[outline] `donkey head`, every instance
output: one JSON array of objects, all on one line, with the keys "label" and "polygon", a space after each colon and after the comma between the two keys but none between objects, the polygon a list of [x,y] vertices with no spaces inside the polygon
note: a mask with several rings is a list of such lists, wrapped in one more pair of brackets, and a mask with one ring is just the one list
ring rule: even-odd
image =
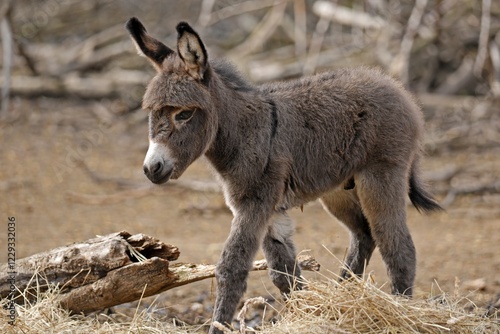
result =
[{"label": "donkey head", "polygon": [[191,163],[205,152],[215,137],[217,126],[217,116],[214,110],[209,89],[211,73],[206,50],[198,34],[186,23],[182,22],[177,25],[178,38],[177,43],[177,51],[172,50],[148,34],[145,28],[137,18],[132,18],[127,22],[126,27],[140,54],[148,58],[157,70],[157,74],[149,84],[144,95],[142,107],[149,112],[149,137],[150,145],[144,161],[144,171],[146,175],[153,183],[160,184],[179,177]]}]

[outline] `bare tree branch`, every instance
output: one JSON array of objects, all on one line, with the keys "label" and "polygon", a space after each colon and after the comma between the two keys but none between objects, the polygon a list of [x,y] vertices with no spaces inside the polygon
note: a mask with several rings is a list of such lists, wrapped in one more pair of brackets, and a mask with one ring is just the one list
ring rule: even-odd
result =
[{"label": "bare tree branch", "polygon": [[474,74],[476,77],[480,77],[488,52],[488,45],[491,16],[490,10],[491,8],[491,0],[482,0],[482,5],[481,26],[480,30],[478,52],[474,64]]},{"label": "bare tree branch", "polygon": [[212,14],[213,7],[215,3],[215,0],[203,0],[201,6],[200,14],[199,15],[197,25],[201,25],[201,26],[205,27],[209,25]]},{"label": "bare tree branch", "polygon": [[382,17],[370,15],[364,12],[356,11],[346,7],[337,5],[331,2],[323,1],[316,1],[313,6],[313,12],[320,17],[323,17],[341,24],[360,27],[364,28],[379,29],[386,25],[386,23]]},{"label": "bare tree branch", "polygon": [[[273,0],[249,0],[239,3],[225,7],[217,11],[211,13],[210,18],[204,26],[209,26],[215,24],[215,23],[229,18],[235,16],[265,8],[266,8],[285,2],[285,3],[289,0],[283,0],[279,1]],[[202,24],[202,22],[199,23]]]},{"label": "bare tree branch", "polygon": [[408,86],[409,78],[409,64],[411,52],[416,34],[420,25],[428,0],[416,0],[416,1],[407,24],[406,30],[402,40],[400,50],[398,54],[394,59],[389,70],[392,74],[397,75],[404,84]]},{"label": "bare tree branch", "polygon": [[500,96],[500,46],[499,48],[500,42],[500,32],[498,32],[495,37],[495,39],[491,41],[490,46],[490,58],[492,63],[493,69],[493,73],[491,87],[492,92],[494,96]]},{"label": "bare tree branch", "polygon": [[280,0],[276,0],[275,4],[266,16],[254,30],[246,40],[231,50],[230,52],[233,57],[241,57],[254,52],[257,48],[261,48],[263,44],[267,41],[272,34],[279,25],[284,14],[287,5],[287,1]]},{"label": "bare tree branch", "polygon": [[325,34],[330,24],[330,19],[324,17],[320,17],[320,18],[316,25],[315,31],[312,38],[310,45],[309,50],[303,69],[303,74],[308,75],[313,74],[315,71],[319,55],[323,42]]}]

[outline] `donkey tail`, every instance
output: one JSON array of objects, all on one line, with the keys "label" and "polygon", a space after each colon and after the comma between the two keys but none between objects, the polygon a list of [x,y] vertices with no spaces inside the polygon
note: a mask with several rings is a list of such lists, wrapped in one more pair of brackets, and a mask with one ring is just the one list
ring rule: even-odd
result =
[{"label": "donkey tail", "polygon": [[428,191],[425,189],[425,185],[422,181],[419,174],[418,166],[418,162],[419,158],[417,157],[413,163],[411,168],[409,182],[409,197],[412,203],[419,212],[423,212],[428,213],[434,211],[439,211],[444,210]]}]

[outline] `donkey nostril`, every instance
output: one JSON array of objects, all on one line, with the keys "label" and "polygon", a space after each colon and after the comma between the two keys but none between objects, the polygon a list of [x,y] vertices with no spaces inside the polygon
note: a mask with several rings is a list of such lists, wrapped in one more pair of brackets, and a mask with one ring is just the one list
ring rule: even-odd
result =
[{"label": "donkey nostril", "polygon": [[161,162],[157,162],[156,164],[152,166],[151,171],[152,174],[156,174],[157,173],[162,169],[163,165]]},{"label": "donkey nostril", "polygon": [[144,172],[147,176],[149,173],[149,169],[146,164],[145,166],[144,164],[143,169]]}]

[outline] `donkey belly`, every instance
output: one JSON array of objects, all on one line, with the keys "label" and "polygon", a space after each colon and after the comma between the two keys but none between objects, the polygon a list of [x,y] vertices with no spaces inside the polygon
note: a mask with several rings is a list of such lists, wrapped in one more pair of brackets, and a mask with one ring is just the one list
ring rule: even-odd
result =
[{"label": "donkey belly", "polygon": [[285,187],[285,191],[281,200],[281,201],[277,207],[284,210],[294,207],[300,207],[309,202],[313,201],[334,190],[342,188],[346,182],[347,184],[351,179],[351,175],[346,176],[337,174],[335,175],[328,175],[326,172],[325,175],[320,175],[316,178],[308,176],[307,178],[301,179],[289,178],[286,182]]}]

